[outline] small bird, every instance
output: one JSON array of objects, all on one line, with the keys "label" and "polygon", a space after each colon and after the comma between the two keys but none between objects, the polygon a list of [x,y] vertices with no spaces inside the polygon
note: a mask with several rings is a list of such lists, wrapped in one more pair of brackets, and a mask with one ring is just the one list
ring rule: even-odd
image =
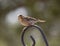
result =
[{"label": "small bird", "polygon": [[46,22],[46,21],[38,19],[31,17],[28,16],[26,17],[22,15],[19,15],[18,17],[18,21],[24,26],[28,26],[33,25],[38,22]]}]

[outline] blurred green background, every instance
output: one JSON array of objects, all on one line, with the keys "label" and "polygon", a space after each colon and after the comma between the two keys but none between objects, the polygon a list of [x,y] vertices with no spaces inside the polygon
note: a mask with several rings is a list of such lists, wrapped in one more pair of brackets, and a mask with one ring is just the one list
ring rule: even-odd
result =
[{"label": "blurred green background", "polygon": [[[35,23],[40,26],[41,26],[41,27],[45,33],[48,41],[49,42],[49,46],[60,46],[60,0],[0,0],[0,46],[22,46],[21,39],[20,41],[21,37],[21,35],[22,29],[25,27],[20,24],[19,23],[17,17],[17,16],[21,14],[25,16],[31,16],[37,18],[46,20],[46,22],[44,23]],[[30,31],[26,31],[24,38],[27,46],[31,46],[32,45],[32,41],[29,37],[29,35],[33,35],[37,43],[36,42],[36,46],[45,46],[44,42],[42,38],[42,37],[37,30],[37,28],[35,31],[35,27],[33,31],[31,30],[33,29],[27,29]]]}]

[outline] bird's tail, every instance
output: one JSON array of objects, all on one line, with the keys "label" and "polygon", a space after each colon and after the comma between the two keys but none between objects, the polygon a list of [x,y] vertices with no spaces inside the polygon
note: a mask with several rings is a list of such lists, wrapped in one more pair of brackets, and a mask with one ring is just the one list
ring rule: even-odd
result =
[{"label": "bird's tail", "polygon": [[47,21],[43,20],[38,19],[38,22],[45,22]]}]

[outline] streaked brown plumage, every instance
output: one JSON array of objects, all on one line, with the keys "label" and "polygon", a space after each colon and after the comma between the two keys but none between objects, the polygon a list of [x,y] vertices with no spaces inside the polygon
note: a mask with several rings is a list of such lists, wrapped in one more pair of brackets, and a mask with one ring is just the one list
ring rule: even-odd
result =
[{"label": "streaked brown plumage", "polygon": [[20,15],[18,17],[19,22],[24,26],[28,26],[33,25],[38,22],[44,22],[46,21],[42,20],[30,17],[27,17]]}]

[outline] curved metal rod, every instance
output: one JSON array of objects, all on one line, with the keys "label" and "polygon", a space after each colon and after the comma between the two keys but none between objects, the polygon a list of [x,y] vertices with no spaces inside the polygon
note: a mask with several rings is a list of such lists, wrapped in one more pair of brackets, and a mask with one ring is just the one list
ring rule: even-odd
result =
[{"label": "curved metal rod", "polygon": [[35,46],[35,42],[36,43],[34,38],[32,37],[34,36],[30,36],[33,42],[32,46]]},{"label": "curved metal rod", "polygon": [[[31,27],[34,27],[38,29],[42,35],[45,43],[47,45],[45,46],[49,46],[48,43],[48,42],[44,33],[43,32],[43,31],[39,26],[35,25],[30,25],[32,26],[25,27],[22,33],[21,38],[21,39],[23,46],[25,46],[24,39],[24,34],[27,29]],[[31,37],[31,39],[35,42],[33,39],[35,38]],[[35,46],[35,43],[34,44]]]}]

